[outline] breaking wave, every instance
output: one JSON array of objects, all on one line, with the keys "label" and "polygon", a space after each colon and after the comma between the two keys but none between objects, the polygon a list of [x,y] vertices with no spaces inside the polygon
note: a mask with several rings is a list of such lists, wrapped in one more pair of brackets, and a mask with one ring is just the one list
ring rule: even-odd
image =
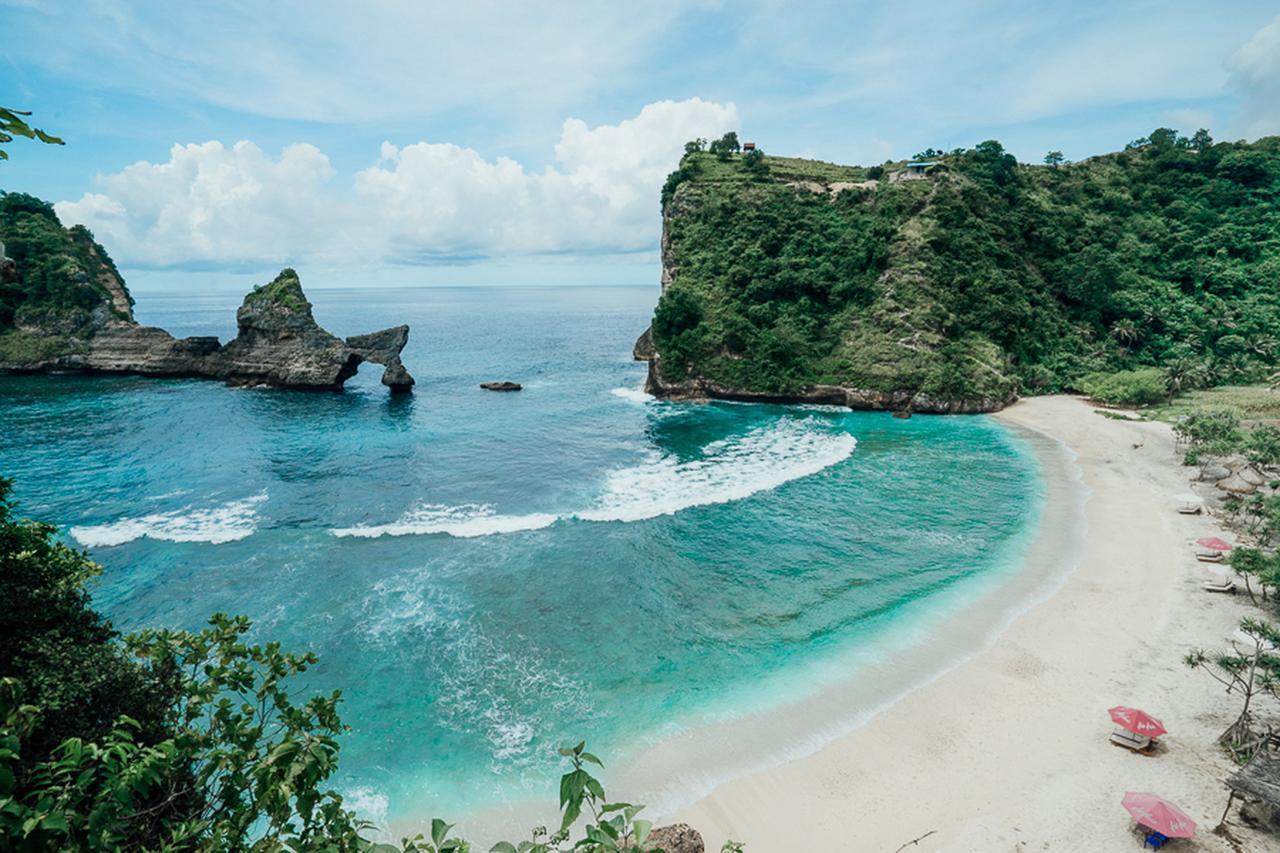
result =
[{"label": "breaking wave", "polygon": [[767,428],[756,428],[741,436],[709,443],[697,458],[684,460],[656,453],[639,465],[609,472],[604,492],[591,507],[574,515],[588,521],[635,521],[675,513],[691,507],[736,501],[819,472],[851,456],[857,440],[847,433],[821,429],[814,418],[785,419]]},{"label": "breaking wave", "polygon": [[624,387],[619,387],[611,390],[612,395],[628,401],[641,404],[650,402],[655,400],[655,397],[639,389]]},{"label": "breaking wave", "polygon": [[548,514],[535,514],[512,516],[496,514],[492,506],[475,504],[452,506],[430,504],[415,508],[393,523],[381,525],[362,525],[331,530],[335,536],[373,538],[385,535],[393,536],[442,533],[459,538],[467,538],[545,528],[557,521],[559,516]]},{"label": "breaking wave", "polygon": [[817,418],[785,418],[768,427],[758,427],[740,436],[720,440],[706,445],[697,457],[686,459],[655,452],[638,465],[612,470],[606,476],[603,492],[588,508],[564,514],[499,515],[492,506],[472,504],[459,506],[425,505],[412,510],[393,523],[334,529],[333,535],[367,537],[442,533],[457,537],[473,537],[542,529],[562,519],[629,522],[673,514],[692,507],[732,502],[817,473],[851,456],[857,440],[847,433],[822,428]]},{"label": "breaking wave", "polygon": [[75,540],[85,547],[108,547],[123,544],[143,537],[174,542],[202,542],[218,544],[244,539],[254,533],[257,527],[257,507],[268,499],[265,491],[257,495],[212,507],[201,508],[190,505],[178,510],[149,514],[136,518],[128,518],[107,524],[71,527],[69,533]]}]

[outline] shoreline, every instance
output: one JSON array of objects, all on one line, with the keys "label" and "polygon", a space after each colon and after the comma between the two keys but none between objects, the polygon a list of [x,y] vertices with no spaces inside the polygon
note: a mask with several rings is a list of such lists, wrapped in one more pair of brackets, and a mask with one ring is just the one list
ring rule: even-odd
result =
[{"label": "shoreline", "polygon": [[[1229,851],[1228,841],[1211,834],[1227,801],[1223,780],[1233,766],[1215,744],[1235,705],[1209,677],[1182,666],[1181,658],[1191,647],[1220,648],[1250,607],[1246,596],[1217,596],[1199,589],[1203,573],[1190,547],[1195,537],[1223,532],[1211,517],[1177,515],[1171,498],[1188,487],[1167,424],[1108,420],[1076,397],[1043,397],[1024,400],[992,416],[1015,430],[1029,430],[1075,454],[1067,469],[1044,464],[1046,443],[1036,442],[1048,490],[1039,539],[1053,532],[1052,498],[1072,466],[1086,489],[1081,559],[1041,596],[1031,598],[979,650],[875,711],[810,754],[715,785],[705,798],[661,818],[690,823],[713,851],[726,839],[742,840],[751,851],[893,850],[917,840],[912,850],[1080,849],[1090,850],[1138,848],[1132,821],[1118,802],[1126,790],[1153,791],[1182,806],[1199,824],[1196,838],[1179,849]],[[1143,757],[1109,745],[1108,706],[1134,704],[1162,718],[1170,731],[1156,757]],[[1032,547],[1024,571],[1008,580],[1012,585],[1029,573],[1043,578],[1046,556]],[[1248,849],[1249,831],[1235,822],[1231,829]]]},{"label": "shoreline", "polygon": [[[1005,543],[976,576],[923,599],[903,605],[858,644],[805,663],[796,672],[778,673],[721,703],[724,709],[669,727],[608,762],[601,778],[611,798],[646,804],[646,815],[660,826],[726,783],[810,757],[994,645],[1002,632],[1028,608],[1052,595],[1074,568],[1083,551],[1084,486],[1073,473],[1073,454],[1062,443],[1022,427],[1003,427],[1035,468],[1034,512],[1023,531]],[[523,798],[485,807],[465,815],[449,815],[482,845],[513,835],[513,828],[557,823],[553,791],[546,796]],[[400,817],[391,826],[394,837],[423,829],[419,819]],[[759,701],[762,687],[791,699]]]}]

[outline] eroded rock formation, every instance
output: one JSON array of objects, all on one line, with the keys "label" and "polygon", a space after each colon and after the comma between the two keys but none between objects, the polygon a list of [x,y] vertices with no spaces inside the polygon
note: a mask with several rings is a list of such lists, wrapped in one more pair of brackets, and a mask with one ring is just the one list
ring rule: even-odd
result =
[{"label": "eroded rock formation", "polygon": [[102,304],[86,313],[27,313],[9,335],[16,337],[0,359],[0,370],[15,372],[73,371],[212,378],[234,385],[259,385],[299,389],[340,390],[364,360],[384,365],[383,383],[394,393],[409,391],[415,382],[399,358],[408,338],[408,325],[342,340],[317,324],[294,269],[285,269],[271,282],[251,291],[237,312],[237,336],[223,346],[215,336],[177,339],[164,330],[134,322],[122,281],[106,266],[97,279],[107,295]]}]

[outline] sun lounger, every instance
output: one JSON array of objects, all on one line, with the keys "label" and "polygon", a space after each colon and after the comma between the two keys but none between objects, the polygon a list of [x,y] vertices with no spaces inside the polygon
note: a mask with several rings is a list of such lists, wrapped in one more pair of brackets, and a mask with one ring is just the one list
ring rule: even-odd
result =
[{"label": "sun lounger", "polygon": [[1153,742],[1150,737],[1139,735],[1121,728],[1116,728],[1110,736],[1111,743],[1137,752],[1142,752],[1151,748]]},{"label": "sun lounger", "polygon": [[1203,584],[1203,589],[1210,592],[1231,593],[1236,593],[1236,588],[1234,582],[1228,578],[1224,578],[1207,580]]},{"label": "sun lounger", "polygon": [[1209,562],[1218,563],[1223,561],[1223,553],[1216,551],[1209,552],[1197,552],[1196,555],[1197,560],[1204,562]]}]

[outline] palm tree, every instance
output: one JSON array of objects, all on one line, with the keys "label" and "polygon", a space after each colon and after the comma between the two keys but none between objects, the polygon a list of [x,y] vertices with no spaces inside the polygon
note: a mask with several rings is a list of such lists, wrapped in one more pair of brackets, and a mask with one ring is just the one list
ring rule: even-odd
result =
[{"label": "palm tree", "polygon": [[1171,398],[1185,390],[1197,387],[1205,382],[1208,371],[1203,362],[1189,356],[1178,356],[1168,361],[1163,367],[1166,384],[1169,390]]},{"label": "palm tree", "polygon": [[1140,332],[1136,323],[1132,320],[1127,318],[1119,320],[1112,324],[1110,331],[1111,336],[1125,348],[1128,349],[1140,339]]}]

